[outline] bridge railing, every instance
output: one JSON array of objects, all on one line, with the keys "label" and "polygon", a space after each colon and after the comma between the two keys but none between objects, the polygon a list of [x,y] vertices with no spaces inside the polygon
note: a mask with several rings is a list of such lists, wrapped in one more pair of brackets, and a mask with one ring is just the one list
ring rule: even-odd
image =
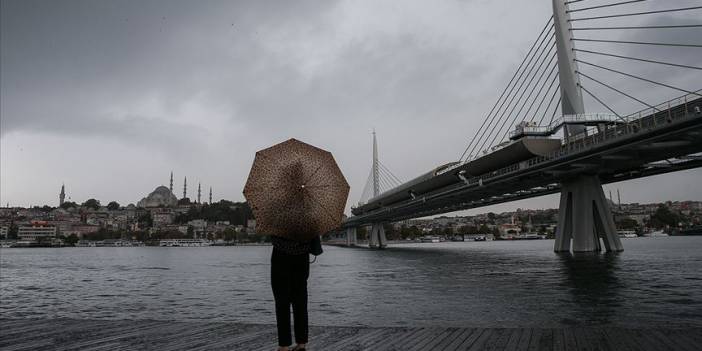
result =
[{"label": "bridge railing", "polygon": [[[480,176],[468,178],[468,185],[478,184],[506,174],[537,166],[543,163],[552,161],[599,146],[605,142],[639,133],[640,131],[654,129],[680,119],[689,118],[691,113],[695,114],[694,107],[688,104],[699,100],[702,95],[694,93],[682,96],[634,113],[622,118],[627,121],[627,123],[611,124],[593,134],[583,134],[564,142],[562,147],[544,156],[537,156],[522,162],[507,166]],[[695,107],[702,108],[702,102]],[[606,114],[600,114],[601,118]],[[623,119],[615,116],[618,120]],[[580,118],[588,118],[584,116]]]}]

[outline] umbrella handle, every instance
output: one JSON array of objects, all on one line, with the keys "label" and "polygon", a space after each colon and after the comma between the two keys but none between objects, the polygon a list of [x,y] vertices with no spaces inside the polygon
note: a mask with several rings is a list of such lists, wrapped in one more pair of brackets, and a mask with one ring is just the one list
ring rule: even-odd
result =
[{"label": "umbrella handle", "polygon": [[311,264],[316,262],[316,260],[317,256],[312,255],[314,256],[314,259],[310,262],[309,263]]}]

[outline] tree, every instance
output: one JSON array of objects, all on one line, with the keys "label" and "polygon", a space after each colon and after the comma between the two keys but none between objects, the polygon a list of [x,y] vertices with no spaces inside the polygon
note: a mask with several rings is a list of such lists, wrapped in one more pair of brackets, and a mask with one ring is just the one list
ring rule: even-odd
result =
[{"label": "tree", "polygon": [[18,239],[18,226],[14,224],[10,224],[8,231],[7,238],[7,239],[14,240]]},{"label": "tree", "polygon": [[228,242],[233,241],[236,237],[236,231],[232,228],[226,228],[223,233],[223,239]]},{"label": "tree", "polygon": [[68,201],[67,201],[62,204],[59,206],[63,209],[76,208],[78,207],[78,204],[74,202]]},{"label": "tree", "polygon": [[677,227],[681,217],[677,214],[672,212],[667,206],[661,205],[651,217],[649,223],[652,227],[657,228],[662,228],[666,226],[673,227]]},{"label": "tree", "polygon": [[150,212],[147,212],[142,215],[138,217],[137,221],[140,228],[148,228],[152,227],[153,223],[153,220],[151,215]]},{"label": "tree", "polygon": [[637,228],[639,223],[635,220],[630,218],[624,218],[622,219],[616,223],[617,225],[620,229],[629,230],[633,230]]},{"label": "tree", "polygon": [[112,201],[107,205],[107,209],[113,211],[118,210],[120,208],[120,204],[115,201]]},{"label": "tree", "polygon": [[62,239],[66,245],[75,246],[75,245],[79,240],[79,239],[76,234],[72,234],[67,237],[64,236]]},{"label": "tree", "polygon": [[82,204],[82,207],[89,208],[91,208],[95,210],[98,210],[100,207],[101,206],[99,201],[91,198],[92,199],[89,199]]}]

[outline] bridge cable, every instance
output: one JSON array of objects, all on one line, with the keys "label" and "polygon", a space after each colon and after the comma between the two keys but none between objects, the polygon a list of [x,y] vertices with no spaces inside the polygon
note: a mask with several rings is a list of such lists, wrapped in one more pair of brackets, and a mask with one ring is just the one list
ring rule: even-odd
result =
[{"label": "bridge cable", "polygon": [[[553,101],[558,93],[560,93],[560,84],[558,84],[556,89],[552,95],[546,108],[537,125],[541,125],[548,112],[549,111]],[[557,105],[554,111],[554,115],[558,108],[558,106]],[[560,99],[559,102],[560,104]],[[550,126],[550,121],[549,124]]]},{"label": "bridge cable", "polygon": [[[531,63],[536,56],[533,56],[525,69],[520,76],[520,83],[516,90],[515,95],[510,95],[509,101],[505,107],[505,108],[500,114],[495,125],[492,130],[487,133],[483,133],[479,138],[477,143],[473,145],[473,147],[469,153],[469,154],[473,154],[475,152],[479,152],[483,150],[485,144],[492,134],[495,128],[505,116],[505,114],[511,105],[515,98],[524,85],[526,81],[527,77],[531,76],[532,72],[536,65],[536,61],[532,67]],[[545,51],[546,47],[540,47],[545,41],[548,37],[544,37],[539,45],[541,52],[538,56],[541,56]],[[488,128],[492,127],[492,122],[497,115],[496,113],[488,124]],[[521,76],[528,70],[525,80],[521,80]],[[504,105],[505,100],[500,108],[501,110]],[[555,38],[555,35],[549,35],[553,38]],[[482,143],[479,148],[478,146],[481,142],[482,139]],[[555,39],[554,44],[555,46]],[[531,66],[530,68],[527,67]]]},{"label": "bridge cable", "polygon": [[567,10],[566,13],[570,13],[583,11],[596,9],[624,5],[640,2],[643,2],[647,0],[628,0],[630,1],[625,1],[617,3],[608,4],[600,5],[589,7],[575,9],[571,10]]},{"label": "bridge cable", "polygon": [[[507,117],[503,122],[499,129],[497,130],[492,139],[488,148],[492,147],[501,133],[505,126],[510,116],[514,116],[511,123],[506,129],[509,130],[521,113],[524,107],[524,104],[522,104],[518,112],[513,115],[513,114],[516,107],[526,91],[526,88],[522,93],[517,101],[517,105],[514,106]],[[528,101],[538,85],[537,83],[532,89],[524,102]],[[542,64],[546,62],[546,56],[543,61],[539,65],[537,72],[541,70]],[[552,61],[558,56],[556,51],[549,60]],[[527,87],[530,86],[533,80],[536,76],[536,73],[530,80]],[[556,45],[554,40],[553,47],[554,49]],[[549,54],[551,51],[549,49]]]},{"label": "bridge cable", "polygon": [[639,61],[643,62],[652,63],[671,66],[676,67],[693,69],[698,70],[702,70],[702,67],[691,66],[687,65],[671,63],[667,62],[645,59],[638,58],[626,56],[607,53],[580,49],[573,49],[574,51],[587,53],[618,58],[620,58]]},{"label": "bridge cable", "polygon": [[[548,93],[551,89],[555,83],[558,78],[558,72],[555,70],[558,68],[557,61],[553,66],[552,70],[543,82],[538,92],[535,96],[526,112],[524,114],[525,117],[521,120],[524,121],[527,116],[532,116],[531,121],[541,108],[546,98],[549,94]],[[531,114],[531,109],[538,99],[539,96],[542,96],[542,97],[535,111]],[[548,77],[553,75],[553,77],[549,86],[543,95],[541,94],[544,88],[549,81]]]},{"label": "bridge cable", "polygon": [[642,12],[623,14],[608,15],[602,16],[569,19],[568,22],[591,20],[610,18],[625,17],[643,15],[653,14],[660,13],[666,13],[702,9],[702,6],[694,6],[696,7],[677,8],[675,9],[659,10]]},{"label": "bridge cable", "polygon": [[644,29],[666,29],[689,28],[693,28],[702,27],[702,24],[688,24],[684,25],[671,25],[637,26],[629,26],[607,27],[581,27],[569,28],[570,31],[591,30],[621,30]]},{"label": "bridge cable", "polygon": [[581,39],[573,38],[572,41],[596,42],[609,43],[628,44],[643,45],[662,46],[681,47],[685,47],[702,48],[702,45],[698,44],[692,44],[670,43],[643,42],[635,41],[608,40],[600,39]]},{"label": "bridge cable", "polygon": [[578,86],[584,91],[598,102],[605,107],[611,112],[616,115],[619,119],[621,119],[626,123],[627,121],[600,99],[584,87],[581,83],[577,83]]},{"label": "bridge cable", "polygon": [[388,167],[382,166],[378,169],[381,170],[388,179],[389,183],[391,183],[394,187],[402,184],[403,182],[393,174],[390,170],[386,168]]},{"label": "bridge cable", "polygon": [[589,76],[579,71],[576,71],[576,74],[580,75],[608,88],[642,104],[650,108],[660,112],[660,110],[653,106],[624,92],[607,84]]},{"label": "bridge cable", "polygon": [[391,188],[397,187],[397,186],[402,184],[402,182],[396,182],[393,178],[393,177],[388,170],[382,167],[379,167],[379,171],[381,172],[382,176],[384,176],[387,183]]},{"label": "bridge cable", "polygon": [[[540,96],[542,97],[541,102],[542,104],[548,94],[546,94],[550,89],[554,83],[556,78],[551,79],[551,83],[543,96],[542,93],[544,87],[545,89],[546,84],[549,83],[549,78],[556,72],[557,77],[557,71],[556,71],[558,67],[557,62],[554,62],[552,66],[551,71],[545,76],[543,80],[538,80],[541,82],[541,86],[531,102],[529,106],[523,115],[525,116],[533,116],[531,110],[536,103]],[[539,104],[535,112],[537,112],[541,106],[541,104]],[[545,70],[542,74],[547,72]]]},{"label": "bridge cable", "polygon": [[[559,92],[556,90],[553,94],[548,93],[553,89],[554,85],[558,79],[558,72],[556,75],[543,96],[537,108],[534,112],[532,119],[530,119],[530,123],[534,121],[537,115],[539,115],[539,111],[541,111],[541,107],[542,107],[546,97],[552,95],[552,96],[547,105],[545,105],[544,112],[544,116],[550,108],[552,101],[555,97],[555,95]],[[560,86],[560,84],[556,84],[558,90]],[[541,123],[540,121],[539,124]]]},{"label": "bridge cable", "polygon": [[572,0],[570,1],[566,1],[565,4],[567,5],[573,3],[575,3],[580,2],[585,0]]},{"label": "bridge cable", "polygon": [[575,61],[581,63],[592,66],[612,72],[616,73],[633,78],[634,78],[654,84],[666,87],[675,90],[683,92],[688,94],[702,96],[701,94],[669,85],[641,77],[631,74],[620,71],[584,61],[579,59],[575,59]]},{"label": "bridge cable", "polygon": [[[562,101],[562,97],[559,97],[559,99],[556,104],[552,115],[548,125],[551,125],[553,122],[557,112],[558,112],[560,105]],[[559,85],[559,90],[560,88],[560,83]]]},{"label": "bridge cable", "polygon": [[387,171],[387,172],[391,177],[394,180],[399,184],[402,184],[403,182],[402,180],[390,171],[390,169],[383,164],[379,162],[379,165]]},{"label": "bridge cable", "polygon": [[[540,96],[542,96],[541,93],[546,84],[549,80],[547,75],[547,79],[543,80],[543,82],[540,88],[535,97],[532,101],[529,107],[525,113],[524,113],[520,123],[526,120],[526,116],[530,115],[531,109]],[[504,141],[508,137],[511,127],[514,126],[514,119],[509,128],[505,132],[502,137]],[[558,66],[555,61],[553,67],[549,73],[549,76],[551,76]],[[551,85],[549,86],[549,90],[554,83],[558,77],[557,73],[551,81]],[[542,103],[549,94],[544,94],[541,101]],[[521,108],[520,111],[514,116],[518,118],[521,113]],[[531,119],[533,119],[533,115],[531,115]]]},{"label": "bridge cable", "polygon": [[508,84],[502,92],[500,96],[493,106],[490,112],[483,121],[480,127],[468,145],[459,159],[459,162],[461,162],[466,154],[468,150],[472,145],[475,138],[480,132],[494,110],[506,92],[529,57],[531,53],[536,46],[539,40],[551,23],[553,16],[551,16],[537,38],[534,42],[519,66],[510,80]]},{"label": "bridge cable", "polygon": [[[542,46],[549,35],[555,35],[551,31],[555,26],[551,23],[553,16],[549,18],[546,26],[534,43],[528,53],[523,62],[526,61],[526,66],[519,72],[517,79],[510,88],[507,95],[502,101],[498,108],[492,116],[488,115],[485,120],[488,122],[485,126],[486,128],[482,134],[478,132],[471,141],[472,147],[467,151],[468,157],[472,156],[476,148],[482,139],[482,138],[486,136],[487,129],[491,127],[493,122],[504,106],[507,109],[514,99],[513,91],[516,95],[524,81],[522,79],[527,70],[531,65],[533,60],[537,56],[536,52],[539,50],[544,50]],[[506,110],[501,113],[504,114]],[[477,141],[476,144],[472,142]],[[547,31],[544,29],[550,29]],[[498,124],[500,119],[498,119]]]}]

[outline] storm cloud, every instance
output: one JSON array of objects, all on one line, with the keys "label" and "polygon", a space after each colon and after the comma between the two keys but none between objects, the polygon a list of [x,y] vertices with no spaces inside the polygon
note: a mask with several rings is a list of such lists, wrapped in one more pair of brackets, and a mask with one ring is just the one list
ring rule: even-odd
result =
[{"label": "storm cloud", "polygon": [[[158,185],[167,184],[170,171],[176,174],[176,194],[180,196],[183,176],[188,176],[190,198],[198,181],[206,189],[212,186],[215,199],[242,200],[241,192],[255,151],[293,137],[332,151],[351,185],[349,206],[359,199],[371,162],[371,130],[377,130],[382,162],[405,181],[439,164],[457,159],[551,13],[551,1],[308,1],[58,1],[2,0],[0,51],[0,203],[14,205],[55,204],[61,183],[75,202],[94,197],[106,202],[134,203]],[[702,190],[689,191],[702,172],[697,170],[616,185],[623,189],[624,201],[661,201],[671,199],[700,199]],[[660,70],[642,66],[636,70],[688,89],[701,88],[697,72]],[[688,64],[701,64],[698,50],[649,51],[636,47],[617,50],[628,55],[651,56]],[[680,94],[621,79],[620,84],[647,101],[662,102]],[[702,32],[690,30],[656,31],[660,37],[643,37],[648,41],[695,42]],[[643,107],[605,90],[595,90],[624,113]],[[642,23],[689,23],[692,15],[683,13],[641,19]],[[524,206],[555,207],[554,196],[499,207]],[[613,36],[641,39],[643,34],[620,32]],[[595,102],[587,100],[588,110],[602,110]],[[617,83],[618,77],[604,76]],[[591,57],[601,63],[608,59]]]}]

